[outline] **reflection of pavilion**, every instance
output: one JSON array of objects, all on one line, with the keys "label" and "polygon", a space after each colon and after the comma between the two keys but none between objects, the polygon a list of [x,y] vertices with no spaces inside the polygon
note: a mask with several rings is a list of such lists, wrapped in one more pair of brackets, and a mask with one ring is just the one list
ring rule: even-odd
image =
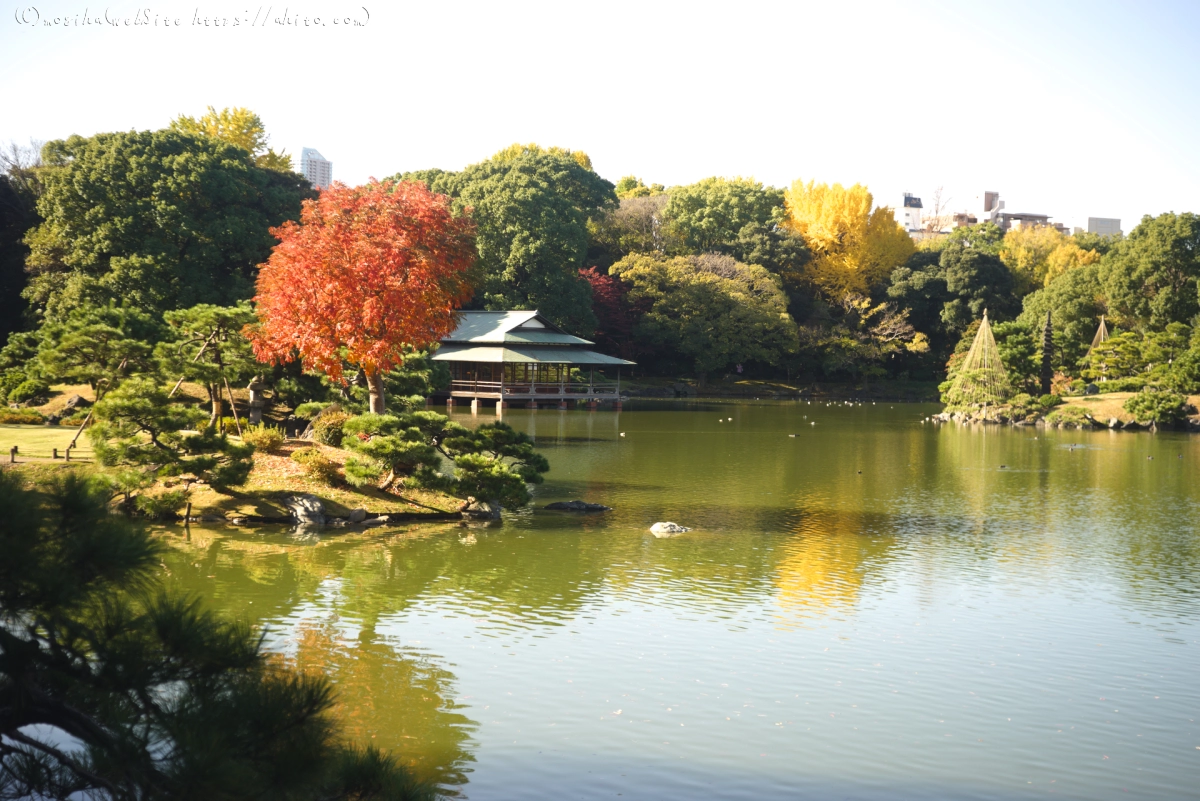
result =
[{"label": "reflection of pavilion", "polygon": [[[536,311],[468,311],[461,313],[461,320],[456,330],[444,339],[432,359],[448,363],[452,377],[448,405],[452,405],[456,399],[469,399],[476,410],[481,399],[496,400],[498,410],[511,400],[524,400],[529,408],[536,408],[539,402],[555,402],[563,409],[569,400],[585,401],[592,405],[603,400],[621,404],[619,367],[635,363],[590,350],[592,342],[564,332]],[[597,381],[597,368],[616,368],[616,381],[608,380],[601,373]]]}]

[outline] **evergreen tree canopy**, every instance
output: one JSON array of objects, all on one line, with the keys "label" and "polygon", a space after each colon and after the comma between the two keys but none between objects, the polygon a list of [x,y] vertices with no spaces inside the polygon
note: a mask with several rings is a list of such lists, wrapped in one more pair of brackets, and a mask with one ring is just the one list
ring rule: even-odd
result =
[{"label": "evergreen tree canopy", "polygon": [[478,250],[476,303],[488,309],[538,309],[555,323],[580,336],[588,336],[595,327],[589,284],[579,275],[588,249],[588,220],[617,205],[612,183],[595,174],[569,151],[522,146],[510,148],[457,174],[433,169],[401,176],[402,180],[424,180],[431,190],[456,197],[459,208],[470,208],[477,226],[476,245]]},{"label": "evergreen tree canopy", "polygon": [[1030,332],[1037,329],[1047,312],[1051,312],[1054,323],[1055,367],[1071,375],[1084,356],[1106,309],[1103,298],[1103,290],[1099,276],[1099,265],[1092,264],[1062,274],[1045,287],[1026,296],[1023,302],[1023,310],[1018,319]]},{"label": "evergreen tree canopy", "polygon": [[245,625],[206,613],[197,599],[167,592],[159,584],[162,545],[145,529],[107,514],[107,492],[69,474],[39,494],[23,486],[16,473],[0,473],[0,653],[0,799],[82,797],[130,801],[202,800],[408,799],[431,798],[433,793],[415,784],[393,760],[375,751],[358,751],[343,741],[331,716],[332,687],[323,676],[292,673],[263,651],[261,636]]},{"label": "evergreen tree canopy", "polygon": [[713,254],[673,258],[635,253],[614,265],[611,272],[630,286],[629,302],[647,309],[636,326],[641,337],[689,363],[703,383],[707,374],[747,360],[769,363],[796,349],[796,325],[787,312],[787,301],[778,278],[760,266],[741,264],[730,257]]},{"label": "evergreen tree canopy", "polygon": [[38,363],[41,371],[47,378],[89,384],[98,398],[118,383],[123,376],[152,369],[150,355],[153,343],[163,336],[163,328],[149,315],[137,308],[111,305],[82,307],[71,310],[62,321],[46,323],[39,333]]},{"label": "evergreen tree canopy", "polygon": [[1013,275],[997,256],[984,250],[953,243],[938,251],[920,251],[903,267],[897,268],[891,275],[887,296],[911,311],[911,320],[917,329],[930,335],[936,353],[945,353],[972,321],[980,319],[985,309],[991,310],[994,317],[1014,317],[1019,310],[1014,291]]},{"label": "evergreen tree canopy", "polygon": [[1145,216],[1128,237],[1117,243],[1103,260],[1101,273],[1111,312],[1119,324],[1143,329],[1163,329],[1170,322],[1189,323],[1200,310],[1200,215],[1167,213],[1155,217]]},{"label": "evergreen tree canopy", "polygon": [[225,305],[252,296],[256,265],[266,260],[275,242],[269,228],[299,216],[301,200],[312,193],[300,175],[256,167],[245,150],[210,137],[165,130],[98,134],[89,138],[74,136],[45,145],[41,175],[45,188],[37,207],[44,221],[27,236],[31,282],[24,292],[37,311],[52,320],[65,318],[72,309],[87,304],[125,301],[146,311],[159,312],[205,303]]}]

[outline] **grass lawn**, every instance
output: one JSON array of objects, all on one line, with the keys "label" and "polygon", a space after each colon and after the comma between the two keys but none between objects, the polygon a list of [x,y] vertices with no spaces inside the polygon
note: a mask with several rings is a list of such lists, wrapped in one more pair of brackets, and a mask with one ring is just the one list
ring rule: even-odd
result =
[{"label": "grass lawn", "polygon": [[[1064,405],[1077,407],[1084,410],[1100,423],[1107,423],[1108,419],[1115,417],[1123,423],[1131,422],[1134,418],[1122,408],[1124,403],[1136,393],[1129,392],[1115,392],[1088,396],[1069,397],[1064,399]],[[1189,396],[1189,403],[1200,409],[1200,395]]]},{"label": "grass lawn", "polygon": [[[58,448],[60,461],[77,430],[74,426],[19,425],[0,425],[0,454],[7,465],[10,450],[15,444],[19,449],[17,462],[28,459],[51,459],[53,448]],[[80,436],[72,453],[72,458],[92,459],[92,451],[90,441],[85,434]]]}]

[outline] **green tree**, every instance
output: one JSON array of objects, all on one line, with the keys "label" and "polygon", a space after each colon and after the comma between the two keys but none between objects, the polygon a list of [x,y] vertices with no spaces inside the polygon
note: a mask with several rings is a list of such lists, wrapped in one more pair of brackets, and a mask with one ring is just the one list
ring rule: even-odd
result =
[{"label": "green tree", "polygon": [[1055,362],[1055,369],[1074,376],[1096,332],[1101,317],[1107,310],[1103,288],[1099,275],[1099,265],[1092,264],[1069,271],[1053,279],[1049,285],[1026,296],[1023,301],[1023,310],[1017,320],[1032,332],[1044,321],[1047,312],[1052,313]]},{"label": "green tree", "polygon": [[1004,232],[1000,227],[990,221],[974,225],[955,228],[947,235],[922,241],[919,246],[919,250],[938,252],[955,245],[998,257],[1003,248]]},{"label": "green tree", "polygon": [[62,319],[77,306],[117,301],[157,313],[204,303],[224,305],[252,296],[255,267],[266,259],[276,241],[269,229],[299,215],[301,200],[312,193],[300,176],[257,167],[242,149],[215,139],[169,131],[108,133],[51,142],[44,147],[41,177],[46,187],[37,208],[44,221],[27,235],[31,281],[24,293],[39,313],[52,320]]},{"label": "green tree", "polygon": [[1128,398],[1123,407],[1138,423],[1173,424],[1183,420],[1194,410],[1189,407],[1186,396],[1169,390],[1148,387]]},{"label": "green tree", "polygon": [[1002,361],[1008,373],[1009,379],[1015,391],[1040,395],[1041,355],[1039,345],[1040,340],[1035,337],[1035,332],[1020,322],[1002,322],[992,326],[993,335]]},{"label": "green tree", "polygon": [[752,179],[711,177],[689,185],[672,188],[662,213],[663,223],[671,243],[670,255],[698,254],[708,252],[727,252],[746,225],[771,226],[781,223],[785,217],[783,190],[765,186]]},{"label": "green tree", "polygon": [[884,362],[903,353],[923,353],[929,349],[926,335],[916,331],[908,321],[908,310],[899,310],[891,303],[875,303],[865,296],[849,293],[841,301],[840,315],[829,325],[807,325],[800,328],[800,348],[810,350],[827,374],[848,374],[857,378],[867,379],[885,374]]},{"label": "green tree", "polygon": [[997,256],[983,249],[952,243],[937,251],[921,251],[915,254],[904,267],[897,268],[891,275],[887,296],[904,308],[910,309],[912,323],[919,330],[929,335],[935,355],[942,358],[972,322],[981,319],[985,310],[990,311],[993,318],[1014,317],[1018,311],[1012,274]]},{"label": "green tree", "polygon": [[383,479],[381,489],[389,489],[399,477],[412,475],[423,467],[426,472],[436,470],[441,461],[436,446],[440,437],[430,431],[429,421],[421,418],[435,415],[445,421],[439,428],[443,430],[449,423],[448,418],[428,411],[414,414],[388,415],[366,414],[351,418],[343,424],[343,444],[357,455],[345,463],[346,480],[358,487],[375,483]]},{"label": "green tree", "polygon": [[473,430],[464,429],[456,434],[446,437],[440,449],[453,459],[455,467],[454,492],[460,497],[474,497],[481,500],[496,501],[508,508],[516,508],[527,504],[532,499],[527,485],[542,483],[544,473],[549,470],[548,460],[534,450],[534,441],[529,435],[516,431],[502,421],[482,425]]},{"label": "green tree", "polygon": [[33,146],[21,147],[14,143],[0,152],[0,344],[11,334],[28,326],[32,322],[25,317],[27,304],[22,294],[27,282],[25,262],[29,251],[24,239],[28,232],[42,222],[35,208],[43,187],[37,173],[40,162],[39,149]]},{"label": "green tree", "polygon": [[252,467],[252,447],[231,442],[212,427],[196,431],[206,416],[201,410],[171,401],[163,388],[150,378],[136,377],[127,380],[97,403],[94,410],[95,422],[87,431],[98,461],[102,466],[133,468],[148,476],[191,474],[220,486],[235,486],[245,483]]},{"label": "green tree", "polygon": [[433,792],[416,784],[394,760],[374,750],[358,750],[344,741],[331,715],[333,688],[326,677],[289,672],[263,650],[263,637],[244,624],[223,619],[203,610],[199,599],[165,591],[161,585],[163,545],[147,530],[108,515],[106,492],[70,473],[37,493],[22,485],[18,474],[0,472],[0,711],[0,798],[189,799],[355,799],[432,799]]},{"label": "green tree", "polygon": [[73,382],[84,382],[90,385],[98,400],[125,376],[154,369],[150,355],[154,342],[163,336],[163,327],[148,314],[135,308],[110,304],[105,306],[76,308],[70,311],[62,321],[50,321],[39,331],[40,342],[37,356],[41,372],[47,378]]},{"label": "green tree", "polygon": [[619,199],[645,197],[655,196],[665,194],[665,187],[661,184],[654,184],[646,185],[640,178],[630,175],[619,180],[615,186],[615,193]]},{"label": "green tree", "polygon": [[1167,213],[1155,217],[1145,216],[1137,227],[1111,250],[1101,263],[1101,273],[1111,311],[1118,323],[1146,330],[1161,330],[1170,322],[1190,322],[1200,310],[1200,215]]},{"label": "green tree", "polygon": [[636,195],[622,197],[618,206],[589,221],[590,242],[587,258],[589,262],[605,269],[615,262],[634,252],[664,252],[673,247],[667,240],[668,233],[663,226],[663,211],[669,199],[666,193],[642,196]]},{"label": "green tree", "polygon": [[227,308],[203,303],[188,309],[166,312],[164,319],[173,339],[159,344],[155,352],[165,376],[174,379],[178,378],[202,384],[208,393],[211,408],[210,425],[214,425],[225,415],[226,381],[238,386],[266,368],[257,362],[248,341],[242,334],[243,328],[256,322],[255,313],[247,302]]},{"label": "green tree", "polygon": [[588,222],[617,204],[612,184],[594,173],[570,152],[516,145],[519,151],[510,148],[457,174],[431,170],[398,176],[400,180],[424,180],[431,190],[457,198],[459,208],[471,208],[477,226],[478,272],[476,303],[488,309],[538,309],[558,325],[585,337],[595,328],[589,283],[578,274],[588,250]]},{"label": "green tree", "polygon": [[1084,251],[1096,251],[1100,256],[1104,256],[1116,246],[1124,238],[1120,233],[1108,235],[1081,231],[1074,234],[1072,238],[1075,244]]},{"label": "green tree", "polygon": [[611,272],[630,286],[629,301],[647,308],[636,327],[639,336],[688,362],[703,386],[708,374],[748,360],[777,365],[784,354],[796,350],[796,325],[787,312],[787,301],[778,278],[759,266],[741,264],[731,257],[714,254],[670,258],[646,254],[632,254],[614,265]]}]

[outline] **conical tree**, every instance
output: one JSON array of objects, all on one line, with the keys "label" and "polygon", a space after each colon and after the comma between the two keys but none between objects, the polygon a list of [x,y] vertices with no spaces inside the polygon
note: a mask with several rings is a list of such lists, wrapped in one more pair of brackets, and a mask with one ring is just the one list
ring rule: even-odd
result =
[{"label": "conical tree", "polygon": [[949,388],[942,398],[949,410],[956,410],[999,405],[1011,396],[1012,389],[990,326],[985,309],[982,321],[971,346]]},{"label": "conical tree", "polygon": [[1042,345],[1040,378],[1041,392],[1044,395],[1050,394],[1053,374],[1052,360],[1053,356],[1053,330],[1051,313],[1048,309],[1043,329],[1043,341]]}]

